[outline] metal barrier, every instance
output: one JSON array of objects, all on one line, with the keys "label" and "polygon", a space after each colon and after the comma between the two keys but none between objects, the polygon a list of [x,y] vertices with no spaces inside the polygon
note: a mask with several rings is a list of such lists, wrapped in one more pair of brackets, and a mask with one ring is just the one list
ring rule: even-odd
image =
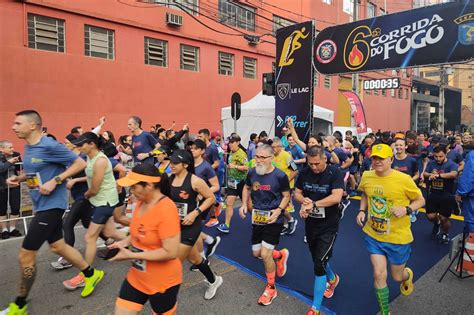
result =
[{"label": "metal barrier", "polygon": [[11,219],[0,220],[0,222],[3,222],[16,221],[14,220],[18,221],[22,220],[23,222],[24,230],[24,234],[26,235],[28,230],[26,221],[27,219],[31,219],[35,216],[33,215],[29,215],[31,216],[21,216],[17,218],[9,218]]}]

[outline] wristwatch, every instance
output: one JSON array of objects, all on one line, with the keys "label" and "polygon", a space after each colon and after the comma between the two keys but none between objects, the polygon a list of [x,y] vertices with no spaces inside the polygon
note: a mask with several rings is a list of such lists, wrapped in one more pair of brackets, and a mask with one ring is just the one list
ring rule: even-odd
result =
[{"label": "wristwatch", "polygon": [[54,177],[55,182],[59,185],[62,184],[62,181],[60,177],[59,176],[55,176],[57,177]]},{"label": "wristwatch", "polygon": [[198,214],[202,214],[203,211],[198,207],[194,210],[198,211]]},{"label": "wristwatch", "polygon": [[409,206],[406,206],[406,213],[407,215],[411,215],[413,213],[413,209]]}]

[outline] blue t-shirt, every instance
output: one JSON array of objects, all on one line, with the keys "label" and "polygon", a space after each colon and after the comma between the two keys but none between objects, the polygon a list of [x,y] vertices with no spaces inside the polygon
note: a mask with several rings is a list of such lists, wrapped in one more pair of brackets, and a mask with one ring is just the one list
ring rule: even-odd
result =
[{"label": "blue t-shirt", "polygon": [[[120,162],[116,159],[112,157],[110,157],[108,158],[111,163],[112,169],[113,170],[115,170],[114,169]],[[120,176],[119,172],[117,172],[113,171],[113,173],[114,177],[116,180],[119,179],[119,174]]]},{"label": "blue t-shirt", "polygon": [[[27,182],[36,181],[40,184],[44,184],[65,171],[66,167],[70,166],[78,157],[77,155],[58,142],[48,137],[42,137],[38,144],[32,145],[25,145],[24,156],[24,170],[28,177],[32,178]],[[34,211],[37,212],[53,209],[66,209],[68,205],[67,190],[65,182],[61,184],[57,185],[55,189],[48,195],[41,195],[38,188],[30,188],[30,195],[33,202]]]},{"label": "blue t-shirt", "polygon": [[207,146],[205,151],[204,158],[211,166],[213,165],[214,161],[218,161],[220,160],[219,156],[219,152],[216,144],[215,144],[211,142],[210,145]]},{"label": "blue t-shirt", "polygon": [[447,158],[452,161],[459,165],[464,159],[463,160],[462,153],[461,155],[458,151],[452,150],[450,150],[447,154]]},{"label": "blue t-shirt", "polygon": [[[288,176],[284,172],[277,168],[276,168],[270,173],[263,175],[258,175],[255,168],[252,168],[248,173],[244,184],[250,188],[250,194],[254,209],[263,210],[274,210],[279,206],[283,197],[282,192],[290,191]],[[282,213],[276,223],[282,223],[283,212]]]},{"label": "blue t-shirt", "polygon": [[363,162],[362,160],[361,168],[360,170],[361,174],[365,171],[367,171],[371,169],[372,159],[369,157],[364,157]]},{"label": "blue t-shirt", "polygon": [[[453,194],[454,183],[454,179],[437,178],[429,182],[429,193],[434,194]],[[426,168],[426,173],[439,173],[437,174],[448,173],[453,171],[457,171],[458,165],[452,161],[448,160],[442,164],[438,164],[435,160],[431,160],[428,164]]]},{"label": "blue t-shirt", "polygon": [[334,152],[335,152],[339,160],[339,164],[333,164],[337,166],[340,168],[345,172],[348,171],[348,167],[347,169],[342,169],[341,167],[343,162],[344,162],[349,158],[345,151],[343,149],[339,148],[334,148]]},{"label": "blue t-shirt", "polygon": [[157,143],[157,141],[150,133],[143,131],[141,134],[132,136],[132,150],[135,163],[136,162],[145,163],[149,163],[154,164],[154,157],[149,157],[140,161],[136,158],[139,153],[148,153],[154,150]]},{"label": "blue t-shirt", "polygon": [[418,165],[416,159],[412,157],[408,156],[404,159],[400,160],[395,157],[394,158],[392,164],[392,168],[408,175],[412,178],[418,170]]},{"label": "blue t-shirt", "polygon": [[204,180],[208,186],[211,186],[209,180],[212,178],[216,177],[216,173],[212,167],[207,161],[203,161],[202,163],[197,166],[195,166],[195,175]]}]

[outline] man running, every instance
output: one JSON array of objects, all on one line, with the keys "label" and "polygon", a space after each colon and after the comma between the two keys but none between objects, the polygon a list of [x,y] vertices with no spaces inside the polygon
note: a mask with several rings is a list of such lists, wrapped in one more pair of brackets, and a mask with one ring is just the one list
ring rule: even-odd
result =
[{"label": "man running", "polygon": [[243,220],[249,210],[247,205],[250,197],[253,207],[250,211],[252,219],[252,251],[254,256],[263,260],[264,267],[267,280],[267,284],[262,295],[257,302],[262,305],[270,305],[277,295],[277,291],[275,285],[275,274],[280,277],[284,276],[286,272],[289,253],[287,249],[279,250],[275,250],[276,245],[278,245],[281,231],[283,228],[283,213],[289,202],[290,198],[290,190],[288,178],[286,174],[272,165],[272,160],[274,153],[272,147],[266,144],[262,144],[257,148],[255,157],[256,161],[256,166],[250,170],[245,181],[242,196],[242,205],[238,212]]},{"label": "man running", "polygon": [[320,310],[323,297],[332,298],[335,289],[339,282],[339,276],[334,273],[328,262],[332,254],[333,247],[337,236],[341,214],[339,206],[343,195],[344,187],[344,182],[342,172],[335,166],[327,164],[327,159],[325,155],[324,148],[320,146],[314,146],[309,148],[306,154],[308,168],[303,168],[296,182],[295,200],[302,205],[300,212],[301,217],[305,218],[306,237],[313,260],[315,277],[313,300],[312,306],[308,313],[310,315],[320,314]]},{"label": "man running", "polygon": [[128,121],[128,128],[132,134],[132,145],[130,149],[125,151],[128,154],[133,155],[135,163],[149,163],[154,164],[154,157],[153,150],[157,149],[161,146],[156,139],[148,132],[146,132],[141,128],[142,124],[142,119],[136,116],[131,116]]},{"label": "man running", "polygon": [[87,264],[78,251],[64,242],[62,234],[62,217],[68,204],[66,184],[62,181],[86,168],[86,162],[62,145],[50,138],[42,136],[42,119],[38,112],[31,110],[26,110],[17,113],[12,130],[16,133],[17,137],[26,141],[24,153],[24,167],[25,173],[19,176],[13,176],[7,179],[7,184],[11,186],[18,186],[21,182],[26,181],[33,203],[35,215],[31,222],[19,253],[19,259],[21,270],[21,277],[18,295],[13,303],[10,303],[8,308],[0,313],[20,315],[27,314],[27,297],[32,286],[37,272],[36,267],[37,252],[45,241],[49,242],[50,250],[54,253],[60,255],[81,271],[85,278],[85,286],[81,294],[82,297],[87,297],[93,292],[98,282],[102,279],[104,272],[93,268]]},{"label": "man running", "polygon": [[[372,161],[372,170],[364,172],[359,187],[362,194],[359,213],[356,218],[357,224],[362,227],[365,234],[365,240],[373,268],[375,291],[382,315],[389,314],[388,304],[389,294],[387,283],[387,263],[390,264],[391,275],[394,280],[400,283],[400,292],[405,295],[410,295],[413,290],[413,271],[405,265],[410,256],[413,237],[410,227],[410,214],[424,205],[424,199],[420,191],[409,176],[391,168],[393,152],[390,146],[383,144],[377,144],[372,147],[371,153]],[[365,224],[366,213],[368,218]]]}]

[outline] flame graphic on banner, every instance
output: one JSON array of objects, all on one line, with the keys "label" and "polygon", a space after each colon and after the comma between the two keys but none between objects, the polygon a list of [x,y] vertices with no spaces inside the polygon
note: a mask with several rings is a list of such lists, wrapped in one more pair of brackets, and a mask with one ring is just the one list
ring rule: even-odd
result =
[{"label": "flame graphic on banner", "polygon": [[349,62],[352,66],[356,67],[360,65],[363,61],[364,57],[362,52],[359,50],[357,45],[354,45],[350,53],[349,54]]}]

